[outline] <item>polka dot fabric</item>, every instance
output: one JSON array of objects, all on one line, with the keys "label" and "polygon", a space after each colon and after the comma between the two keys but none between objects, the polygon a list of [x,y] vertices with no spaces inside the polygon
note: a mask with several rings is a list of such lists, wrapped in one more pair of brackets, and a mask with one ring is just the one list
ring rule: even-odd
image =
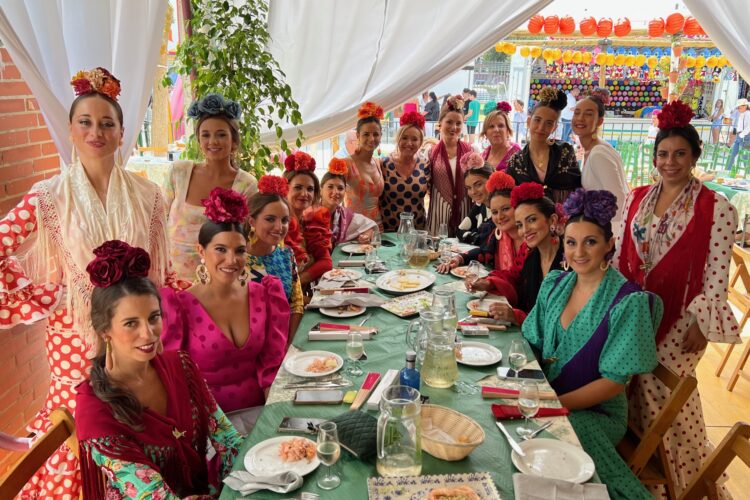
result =
[{"label": "polka dot fabric", "polygon": [[383,226],[385,232],[396,232],[400,223],[399,216],[401,212],[410,212],[414,214],[414,224],[416,229],[424,229],[426,221],[425,197],[429,191],[431,184],[431,171],[428,160],[419,155],[415,167],[410,177],[406,178],[398,173],[393,157],[389,157],[383,161],[382,167],[384,182],[384,189],[380,199],[381,212],[383,217]]}]

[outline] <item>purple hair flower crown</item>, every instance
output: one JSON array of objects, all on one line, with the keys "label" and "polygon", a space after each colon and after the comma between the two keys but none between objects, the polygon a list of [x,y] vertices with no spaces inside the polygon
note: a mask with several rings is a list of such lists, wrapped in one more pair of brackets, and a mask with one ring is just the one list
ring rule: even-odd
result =
[{"label": "purple hair flower crown", "polygon": [[569,219],[581,215],[587,218],[595,221],[601,226],[605,226],[610,223],[612,219],[617,213],[617,198],[611,192],[604,190],[586,190],[583,188],[579,188],[570,195],[563,205],[563,210]]}]

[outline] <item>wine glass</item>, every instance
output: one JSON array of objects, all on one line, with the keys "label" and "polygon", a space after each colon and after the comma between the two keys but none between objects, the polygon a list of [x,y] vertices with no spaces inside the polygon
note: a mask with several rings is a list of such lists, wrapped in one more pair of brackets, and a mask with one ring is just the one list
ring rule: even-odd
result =
[{"label": "wine glass", "polygon": [[524,426],[518,427],[516,431],[519,436],[524,437],[529,436],[533,431],[529,426],[529,418],[533,417],[537,414],[540,404],[540,400],[538,384],[532,380],[523,380],[519,388],[518,405],[518,409],[525,419]]},{"label": "wine glass", "polygon": [[338,438],[337,427],[334,422],[324,422],[318,426],[317,443],[316,450],[319,461],[327,466],[325,475],[317,480],[317,484],[319,488],[326,490],[331,490],[339,486],[341,482],[341,478],[331,470],[333,465],[337,462],[340,456],[340,446]]},{"label": "wine glass", "polygon": [[527,356],[524,341],[516,339],[511,342],[508,353],[508,357],[509,363],[515,372],[515,378],[517,382],[519,379],[518,372],[527,362]]},{"label": "wine glass", "polygon": [[465,285],[468,291],[472,291],[473,286],[480,278],[484,270],[483,266],[476,260],[473,260],[468,264],[465,276]]},{"label": "wine glass", "polygon": [[382,242],[382,238],[381,234],[377,228],[375,228],[371,238],[370,244],[375,250],[377,254],[377,249],[381,246]]},{"label": "wine glass", "polygon": [[442,240],[446,239],[447,238],[449,234],[448,225],[447,223],[441,223],[439,226],[437,236]]},{"label": "wine glass", "polygon": [[365,260],[364,267],[368,274],[372,274],[373,271],[378,267],[379,263],[379,259],[377,253],[377,249],[373,247],[372,249],[368,249],[365,255]]},{"label": "wine glass", "polygon": [[351,363],[347,372],[347,374],[356,377],[361,376],[363,372],[359,365],[359,360],[362,356],[364,352],[364,345],[361,332],[356,331],[350,331],[347,337],[346,346],[346,354]]},{"label": "wine glass", "polygon": [[451,250],[452,246],[449,242],[445,241],[441,241],[438,248],[439,256],[441,263],[446,264],[450,263],[453,257],[453,253]]}]

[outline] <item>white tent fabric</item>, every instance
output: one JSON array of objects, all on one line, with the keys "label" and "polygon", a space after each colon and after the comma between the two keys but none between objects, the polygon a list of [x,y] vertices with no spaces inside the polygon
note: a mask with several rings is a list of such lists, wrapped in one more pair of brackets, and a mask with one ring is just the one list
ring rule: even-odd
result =
[{"label": "white tent fabric", "polygon": [[66,162],[70,161],[72,147],[68,138],[68,109],[75,96],[69,83],[71,76],[81,69],[89,69],[100,66],[109,69],[122,83],[122,91],[119,100],[124,112],[125,137],[122,152],[126,159],[139,134],[155,75],[164,26],[167,2],[163,0],[0,0],[0,37],[21,74],[36,98],[58,150]]},{"label": "white tent fabric", "polygon": [[750,13],[750,2],[746,0],[723,0],[719,2],[706,0],[683,0],[686,6],[701,25],[714,43],[729,60],[745,81],[750,81],[750,23],[747,18]]},{"label": "white tent fabric", "polygon": [[[356,111],[363,101],[371,100],[389,110],[414,97],[458,70],[522,24],[553,0],[372,0],[321,0],[302,2],[298,0],[276,0],[270,2],[269,29],[272,39],[270,49],[285,74],[304,121],[302,128],[307,142],[315,142],[351,128],[356,121]],[[263,142],[275,142],[275,134],[264,134]],[[284,137],[294,137],[287,126]]]}]

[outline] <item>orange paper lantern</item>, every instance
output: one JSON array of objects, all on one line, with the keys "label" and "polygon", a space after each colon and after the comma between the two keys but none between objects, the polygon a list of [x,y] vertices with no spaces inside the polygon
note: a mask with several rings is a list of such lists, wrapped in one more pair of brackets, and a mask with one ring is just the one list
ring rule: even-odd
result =
[{"label": "orange paper lantern", "polygon": [[666,33],[672,35],[676,34],[682,30],[685,23],[685,19],[683,15],[677,12],[668,16],[666,20],[665,29]]},{"label": "orange paper lantern", "polygon": [[697,20],[692,16],[688,16],[685,21],[683,31],[685,35],[693,36],[700,35],[701,27]]},{"label": "orange paper lantern", "polygon": [[549,35],[553,35],[557,33],[559,29],[559,18],[555,15],[545,17],[544,28],[544,32]]},{"label": "orange paper lantern", "polygon": [[648,35],[651,37],[660,37],[664,34],[665,26],[664,20],[661,18],[656,18],[649,21],[648,26]]},{"label": "orange paper lantern", "polygon": [[559,19],[559,32],[564,35],[568,35],[572,34],[575,30],[575,20],[570,16],[565,16]]},{"label": "orange paper lantern", "polygon": [[580,33],[584,36],[590,36],[597,32],[597,24],[596,20],[592,17],[588,17],[580,21],[579,26]]},{"label": "orange paper lantern", "polygon": [[624,18],[620,18],[617,22],[614,27],[614,32],[616,36],[621,37],[627,36],[631,31],[631,24],[628,18],[626,17]]},{"label": "orange paper lantern", "polygon": [[529,21],[527,27],[530,33],[534,34],[538,34],[542,29],[545,23],[545,18],[537,13],[536,15],[532,16]]},{"label": "orange paper lantern", "polygon": [[613,27],[612,18],[603,18],[599,20],[597,27],[597,35],[600,37],[608,37],[612,33]]}]

